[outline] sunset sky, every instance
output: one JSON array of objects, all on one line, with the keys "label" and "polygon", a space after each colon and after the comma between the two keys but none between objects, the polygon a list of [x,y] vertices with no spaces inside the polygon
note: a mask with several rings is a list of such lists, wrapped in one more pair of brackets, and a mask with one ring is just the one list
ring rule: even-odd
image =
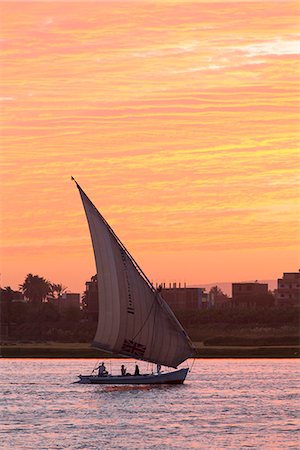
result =
[{"label": "sunset sky", "polygon": [[300,268],[299,237],[299,76],[299,10],[296,2],[284,1],[235,2],[169,1],[116,1],[86,2],[1,2],[2,85],[1,92],[2,151],[1,164],[2,254],[1,286],[18,287],[28,273],[37,274],[77,292],[83,292],[85,281],[95,274],[95,263],[87,224],[78,191],[71,179],[72,174],[110,224],[151,280],[195,284],[223,281],[277,279],[285,271],[296,271]]}]

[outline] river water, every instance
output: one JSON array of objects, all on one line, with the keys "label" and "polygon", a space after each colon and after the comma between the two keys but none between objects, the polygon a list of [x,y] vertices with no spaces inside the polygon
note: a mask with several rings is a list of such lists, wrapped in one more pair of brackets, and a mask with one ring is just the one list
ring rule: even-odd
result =
[{"label": "river water", "polygon": [[[300,449],[299,430],[299,362],[294,359],[197,359],[183,386],[103,386],[74,384],[77,374],[89,374],[98,361],[87,359],[2,359],[0,378],[1,395],[0,404],[0,449],[36,449],[40,450],[65,449],[218,449]],[[121,360],[106,360],[105,364],[109,369],[119,373],[121,364],[125,363],[129,371],[133,362]],[[144,372],[150,368],[141,363],[140,367]]]}]

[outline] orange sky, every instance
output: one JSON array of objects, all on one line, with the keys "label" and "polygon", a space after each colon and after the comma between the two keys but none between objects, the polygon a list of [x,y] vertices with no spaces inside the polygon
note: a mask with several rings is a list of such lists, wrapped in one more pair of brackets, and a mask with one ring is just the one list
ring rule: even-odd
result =
[{"label": "orange sky", "polygon": [[2,86],[1,92],[2,148],[1,168],[2,250],[1,285],[17,288],[29,272],[68,286],[69,290],[83,292],[84,282],[96,272],[88,229],[77,189],[69,178],[73,175],[111,225],[152,281],[185,281],[189,284],[276,278],[284,271],[297,271],[300,265],[299,250],[295,245],[299,238],[299,165],[298,52],[299,12],[295,2],[263,1],[256,2],[139,1],[76,2],[1,2]]}]

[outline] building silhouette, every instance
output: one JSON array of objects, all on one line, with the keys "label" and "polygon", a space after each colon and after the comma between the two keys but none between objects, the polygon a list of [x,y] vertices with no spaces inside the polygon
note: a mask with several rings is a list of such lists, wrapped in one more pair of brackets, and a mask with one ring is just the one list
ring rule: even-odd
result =
[{"label": "building silhouette", "polygon": [[255,282],[245,282],[243,283],[232,283],[232,300],[233,306],[238,307],[246,307],[265,306],[264,301],[268,296],[268,284]]},{"label": "building silhouette", "polygon": [[280,306],[289,305],[300,305],[300,271],[296,272],[285,272],[282,277],[277,280],[276,304]]},{"label": "building silhouette", "polygon": [[209,306],[208,298],[208,294],[204,292],[205,290],[204,288],[196,287],[186,287],[185,284],[182,288],[180,282],[178,285],[175,283],[170,283],[168,288],[165,284],[161,284],[160,292],[163,298],[171,308],[174,312],[183,310],[188,311],[196,311],[205,308]]},{"label": "building silhouette", "polygon": [[62,312],[68,310],[72,308],[75,309],[79,311],[80,309],[80,294],[78,293],[63,293],[59,300],[59,312]]},{"label": "building silhouette", "polygon": [[86,289],[84,295],[84,302],[86,306],[87,315],[88,319],[89,320],[93,322],[97,322],[98,318],[98,286],[97,275],[94,276],[90,278],[92,279],[84,284],[86,285]]}]

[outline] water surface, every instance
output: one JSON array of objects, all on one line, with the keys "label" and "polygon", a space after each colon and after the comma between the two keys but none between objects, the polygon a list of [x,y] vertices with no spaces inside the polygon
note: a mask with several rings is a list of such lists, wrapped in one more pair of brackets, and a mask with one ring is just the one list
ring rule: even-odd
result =
[{"label": "water surface", "polygon": [[[74,384],[77,374],[89,374],[98,361],[89,359],[1,359],[0,385],[2,393],[0,401],[0,435],[1,449],[89,449],[262,449],[299,449],[299,362],[294,359],[234,359],[196,360],[184,385],[174,386],[103,386]],[[122,360],[105,360],[107,367],[118,373],[123,362],[130,371],[134,363]],[[150,366],[140,363],[142,371],[151,370]]]}]

